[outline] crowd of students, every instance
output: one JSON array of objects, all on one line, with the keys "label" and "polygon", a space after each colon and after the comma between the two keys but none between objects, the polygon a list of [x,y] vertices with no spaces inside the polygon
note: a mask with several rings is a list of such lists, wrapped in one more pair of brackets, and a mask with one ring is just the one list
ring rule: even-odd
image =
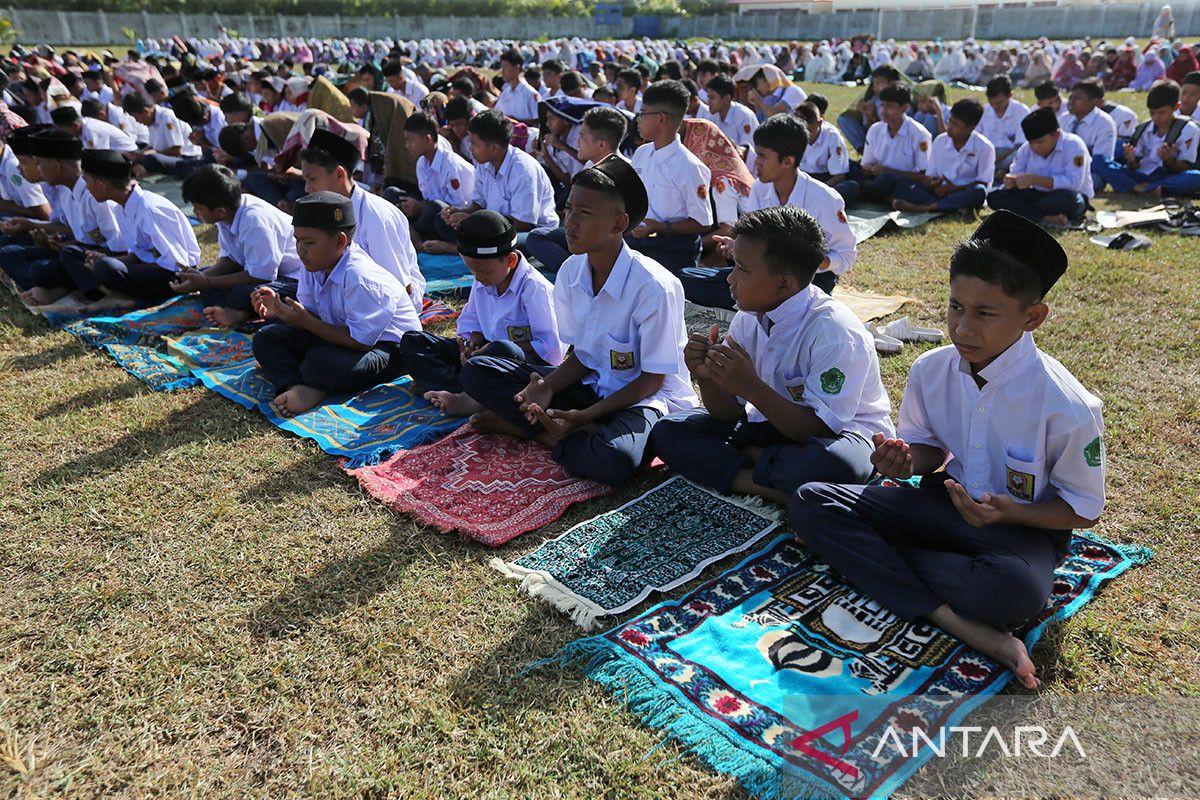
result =
[{"label": "crowd of students", "polygon": [[[1192,191],[1198,130],[1188,118],[1200,96],[1200,75],[1156,83],[1146,96],[1151,119],[1115,121],[1101,82],[1079,81],[1064,101],[1055,86],[1039,84],[1034,111],[1015,101],[1007,76],[988,82],[985,105],[967,98],[947,108],[936,89],[914,85],[889,64],[875,68],[860,104],[832,124],[822,97],[808,94],[778,65],[721,61],[603,64],[596,71],[548,58],[534,72],[519,48],[499,53],[497,84],[468,66],[435,80],[400,50],[350,72],[343,84],[277,63],[230,74],[182,44],[181,64],[134,54],[122,63],[47,53],[7,63],[9,107],[0,108],[0,264],[32,307],[52,307],[69,295],[89,308],[131,307],[198,293],[212,325],[254,325],[253,350],[282,416],[302,415],[327,399],[409,375],[432,404],[483,431],[536,440],[571,474],[619,486],[658,455],[671,469],[718,491],[752,494],[787,506],[796,533],[861,590],[906,619],[924,617],[1010,666],[1026,686],[1037,686],[1034,667],[1011,629],[1041,609],[1072,529],[1092,525],[1105,504],[1101,403],[1032,340],[1049,313],[1045,297],[1068,266],[1063,248],[1039,223],[1065,225],[1081,216],[1097,185],[1137,191]],[[994,209],[951,257],[947,327],[952,344],[923,354],[913,365],[895,426],[871,335],[834,290],[857,256],[845,206],[862,200],[972,215],[985,204]],[[423,332],[419,319],[425,285],[417,253],[458,253],[475,280],[451,338]],[[177,206],[139,185],[139,177],[155,171],[182,175],[182,196],[217,233],[219,255],[205,265],[192,226]],[[685,329],[687,300],[737,309],[727,331]],[[868,481],[924,476],[917,490]]]}]

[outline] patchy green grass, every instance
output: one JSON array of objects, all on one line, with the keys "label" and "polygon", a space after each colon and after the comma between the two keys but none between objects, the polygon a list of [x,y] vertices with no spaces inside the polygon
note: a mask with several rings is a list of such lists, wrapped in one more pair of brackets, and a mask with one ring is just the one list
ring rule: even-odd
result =
[{"label": "patchy green grass", "polygon": [[[569,672],[518,670],[580,635],[563,616],[524,595],[485,565],[494,553],[420,526],[372,501],[312,444],[281,433],[258,417],[205,390],[154,394],[103,357],[31,317],[7,296],[0,307],[0,433],[6,460],[0,487],[0,795],[19,797],[629,797],[652,798],[744,797],[737,785],[669,746],[601,689]],[[1052,295],[1052,315],[1037,340],[1105,401],[1111,501],[1098,530],[1109,538],[1154,547],[1155,561],[1109,585],[1083,613],[1051,631],[1033,654],[1052,694],[1200,695],[1200,605],[1197,601],[1196,443],[1200,440],[1200,277],[1192,241],[1154,233],[1152,250],[1130,254],[1101,251],[1078,233],[1066,233],[1071,268]],[[906,293],[919,300],[902,311],[924,324],[941,325],[949,251],[971,226],[943,221],[909,233],[887,233],[865,243],[849,283],[859,289]],[[527,535],[498,552],[511,559],[573,523],[628,500],[640,486],[576,510],[546,531]],[[993,794],[1022,794],[1020,765],[982,764],[977,780]],[[886,381],[897,404],[907,369],[925,345],[882,360]],[[923,773],[901,796],[941,795],[937,782]],[[215,250],[211,230],[204,235],[206,254]]]}]

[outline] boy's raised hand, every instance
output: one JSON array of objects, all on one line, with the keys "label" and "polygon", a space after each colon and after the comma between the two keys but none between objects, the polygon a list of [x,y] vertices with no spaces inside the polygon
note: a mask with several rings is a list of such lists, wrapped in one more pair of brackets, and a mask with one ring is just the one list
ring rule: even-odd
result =
[{"label": "boy's raised hand", "polygon": [[1016,503],[1006,495],[984,494],[979,502],[975,501],[961,484],[948,478],[944,483],[947,488],[950,499],[965,521],[974,527],[979,527],[1006,522],[1008,514]]},{"label": "boy's raised hand", "polygon": [[872,464],[880,475],[901,480],[911,478],[913,474],[913,461],[908,444],[899,438],[891,439],[887,438],[881,433],[876,433],[873,437],[875,449],[870,458]]},{"label": "boy's raised hand", "polygon": [[733,248],[734,238],[721,235],[715,235],[711,238],[719,254],[730,261],[733,261]]},{"label": "boy's raised hand", "polygon": [[719,332],[718,325],[713,324],[707,334],[697,333],[692,333],[684,350],[685,364],[692,375],[699,380],[711,380],[711,375],[705,365],[705,357],[710,346],[717,344],[719,340]]},{"label": "boy's raised hand", "polygon": [[519,409],[531,424],[536,424],[541,421],[534,412],[544,410],[553,398],[553,390],[540,374],[535,372],[530,375],[529,384],[514,396],[514,401],[518,403]]},{"label": "boy's raised hand", "polygon": [[725,344],[711,344],[705,356],[705,365],[711,376],[711,380],[721,389],[734,395],[745,396],[746,390],[761,380],[756,371],[751,356],[735,341],[727,336]]},{"label": "boy's raised hand", "polygon": [[267,318],[276,316],[275,312],[278,304],[278,296],[275,290],[265,286],[254,290],[251,295],[251,303],[256,313],[262,317]]}]

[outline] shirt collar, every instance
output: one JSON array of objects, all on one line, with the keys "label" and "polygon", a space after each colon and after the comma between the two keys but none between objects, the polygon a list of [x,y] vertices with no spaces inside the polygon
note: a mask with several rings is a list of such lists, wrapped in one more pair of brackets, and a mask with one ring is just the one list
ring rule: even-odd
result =
[{"label": "shirt collar", "polygon": [[[1036,354],[1036,347],[1031,332],[1024,332],[1019,339],[979,372],[978,376],[985,381],[985,386],[1002,384],[1019,375],[1022,369]],[[972,375],[969,362],[960,357],[959,371],[968,376]]]},{"label": "shirt collar", "polygon": [[801,322],[806,316],[812,305],[816,292],[820,290],[810,284],[802,290],[791,296],[774,309],[757,315],[764,328],[778,326],[787,322],[795,324]]},{"label": "shirt collar", "polygon": [[678,134],[672,142],[660,149],[656,148],[651,150],[652,156],[656,159],[665,159],[675,154],[678,150],[682,148],[682,144]]},{"label": "shirt collar", "polygon": [[[632,264],[633,254],[627,243],[623,243],[622,248],[601,291],[614,299],[619,298],[627,281]],[[585,262],[587,269],[578,271],[575,277],[575,284],[584,290],[590,295],[592,294],[591,281],[592,270],[589,256],[585,255]]]},{"label": "shirt collar", "polygon": [[318,280],[323,286],[331,284],[336,285],[340,285],[351,261],[356,258],[361,249],[357,244],[351,242],[337,263],[327,276],[322,279],[320,273],[316,273]]},{"label": "shirt collar", "polygon": [[496,286],[480,286],[489,295],[496,298],[506,295],[519,294],[525,280],[529,272],[532,268],[522,254],[519,254],[519,260],[517,266],[514,268],[512,278],[506,290],[502,296],[497,290]]}]

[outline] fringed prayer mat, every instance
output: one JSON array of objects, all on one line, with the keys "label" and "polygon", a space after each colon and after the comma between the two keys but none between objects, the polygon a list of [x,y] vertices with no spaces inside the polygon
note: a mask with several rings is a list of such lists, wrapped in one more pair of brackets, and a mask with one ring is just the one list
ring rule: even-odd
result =
[{"label": "fringed prayer mat", "polygon": [[328,454],[348,458],[348,468],[374,464],[396,451],[412,448],[443,436],[463,423],[460,418],[449,418],[412,391],[407,377],[371,388],[339,402],[326,403],[304,414],[290,418],[280,417],[273,408],[274,389],[263,377],[254,360],[231,366],[194,370],[193,374],[208,388],[248,409],[257,409],[273,424],[281,429],[312,440]]},{"label": "fringed prayer mat", "polygon": [[[573,642],[544,663],[581,663],[586,674],[626,700],[631,709],[719,771],[736,777],[749,792],[769,800],[788,797],[887,797],[933,756],[931,748],[910,746],[917,728],[935,742],[944,728],[957,725],[1012,678],[1011,672],[931,626],[906,623],[855,591],[791,537],[781,535],[760,552],[678,600],[668,601],[605,633]],[[1074,536],[1045,610],[1018,632],[1030,649],[1050,623],[1073,615],[1092,598],[1101,584],[1151,557],[1147,549],[1111,544],[1090,533]]]},{"label": "fringed prayer mat", "polygon": [[570,476],[553,460],[548,449],[538,443],[497,435],[475,433],[468,423],[443,439],[396,455],[380,465],[348,470],[367,492],[396,511],[408,513],[424,524],[432,525],[445,532],[456,530],[466,537],[492,547],[499,546],[524,533],[550,523],[561,517],[572,504],[613,493],[613,487]]},{"label": "fringed prayer mat", "polygon": [[778,527],[779,510],[753,499],[720,495],[676,476],[619,508],[575,526],[528,555],[509,563],[494,558],[490,565],[507,576],[521,581],[521,590],[546,601],[567,614],[584,629],[594,629],[598,617],[625,612],[642,602],[653,591],[667,592],[699,575],[708,565],[746,549]]},{"label": "fringed prayer mat", "polygon": [[460,313],[441,300],[436,300],[426,297],[423,301],[423,307],[419,315],[419,319],[423,327],[428,327],[456,319]]},{"label": "fringed prayer mat", "polygon": [[468,291],[473,282],[473,277],[460,256],[452,254],[430,254],[417,252],[419,270],[426,279],[425,293],[430,296],[451,295]]}]

